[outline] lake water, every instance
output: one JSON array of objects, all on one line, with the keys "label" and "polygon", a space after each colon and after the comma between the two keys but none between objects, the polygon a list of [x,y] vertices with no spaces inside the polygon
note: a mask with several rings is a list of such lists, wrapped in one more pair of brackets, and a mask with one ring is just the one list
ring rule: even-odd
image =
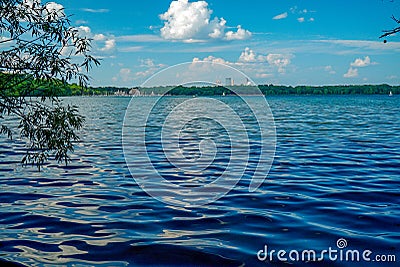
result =
[{"label": "lake water", "polygon": [[[342,238],[348,244],[339,248],[373,252],[369,257],[395,255],[398,264],[400,257],[400,98],[396,96],[281,96],[267,98],[274,116],[276,128],[276,154],[267,179],[254,193],[248,190],[251,173],[246,172],[236,186],[225,196],[199,207],[186,207],[171,205],[151,197],[138,186],[127,167],[122,146],[122,127],[129,98],[117,97],[78,97],[64,99],[78,105],[87,119],[85,128],[80,134],[82,140],[77,145],[70,164],[66,166],[50,163],[40,172],[31,167],[23,168],[18,164],[23,155],[22,143],[11,142],[2,136],[0,141],[0,259],[30,266],[51,266],[58,265],[81,266],[142,266],[146,265],[169,266],[265,266],[282,264],[275,254],[273,261],[260,261],[256,254],[267,245],[269,250],[316,250],[339,249],[337,241]],[[222,141],[214,144],[223,148],[212,155],[222,169],[228,165],[226,158],[233,157],[223,140],[227,133],[221,125],[206,120],[186,126],[183,132],[183,148],[189,161],[202,156],[193,141],[216,134],[222,137]],[[183,178],[187,173],[175,172],[154,140],[147,140],[149,157],[164,176],[189,187],[195,183],[206,184],[221,170],[208,168],[193,180]],[[325,254],[323,263],[338,266],[354,266],[358,263],[341,260],[330,261]],[[222,100],[231,105],[243,105],[236,97],[227,97]],[[183,102],[186,98],[166,98],[165,106]],[[251,148],[256,147],[260,135],[249,133]],[[397,266],[392,262],[382,266]],[[143,105],[149,100],[141,97]],[[306,263],[291,262],[296,266]]]}]

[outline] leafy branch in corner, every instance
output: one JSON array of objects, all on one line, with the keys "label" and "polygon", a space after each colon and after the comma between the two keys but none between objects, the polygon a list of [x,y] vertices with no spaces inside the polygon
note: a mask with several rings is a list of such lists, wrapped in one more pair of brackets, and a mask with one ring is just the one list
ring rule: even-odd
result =
[{"label": "leafy branch in corner", "polygon": [[[26,141],[26,154],[22,160],[23,164],[31,164],[40,167],[49,159],[53,158],[58,162],[66,162],[70,161],[69,153],[73,151],[73,143],[80,139],[76,132],[83,127],[84,117],[80,115],[76,106],[64,104],[58,97],[59,91],[71,81],[77,81],[81,87],[87,87],[89,80],[88,71],[101,63],[91,55],[91,39],[80,35],[78,29],[71,26],[70,18],[65,14],[62,6],[53,2],[42,4],[40,0],[0,0],[0,133],[12,139],[15,133],[19,131],[19,136]],[[17,126],[11,122],[10,118],[18,120]]]}]

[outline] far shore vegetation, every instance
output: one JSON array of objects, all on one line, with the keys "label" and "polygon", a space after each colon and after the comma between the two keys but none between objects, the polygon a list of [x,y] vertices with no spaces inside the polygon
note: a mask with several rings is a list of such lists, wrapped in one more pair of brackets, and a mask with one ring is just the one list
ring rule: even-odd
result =
[{"label": "far shore vegetation", "polygon": [[[137,87],[132,88],[122,87],[83,87],[77,84],[61,83],[49,83],[47,84],[42,82],[41,85],[31,92],[30,96],[41,96],[50,89],[47,87],[53,87],[51,91],[56,95],[61,97],[64,96],[111,96],[115,95],[122,96],[136,95],[144,96],[159,95],[167,92],[167,95],[176,96],[226,96],[238,94],[243,95],[258,95],[260,90],[263,95],[273,96],[274,95],[387,95],[391,94],[395,95],[400,94],[400,85],[394,86],[386,84],[376,85],[341,85],[319,86],[300,86],[268,85],[248,86],[244,85],[226,86],[219,85],[211,86],[189,86],[191,87],[179,86],[145,87],[141,88]],[[18,96],[19,90],[10,90],[9,96]]]}]

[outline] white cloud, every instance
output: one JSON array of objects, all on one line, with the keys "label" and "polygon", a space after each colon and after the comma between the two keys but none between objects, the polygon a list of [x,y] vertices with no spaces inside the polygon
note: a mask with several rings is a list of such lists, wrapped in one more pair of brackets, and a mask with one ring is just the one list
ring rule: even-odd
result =
[{"label": "white cloud", "polygon": [[103,34],[96,34],[95,36],[94,34],[93,40],[98,41],[104,41],[106,38],[107,37]]},{"label": "white cloud", "polygon": [[80,26],[78,27],[77,28],[78,32],[80,36],[90,38],[91,36],[91,31],[90,27],[86,26]]},{"label": "white cloud", "polygon": [[267,60],[267,56],[261,55],[256,55],[258,54],[248,47],[247,48],[246,46],[245,51],[242,52],[239,58],[239,62],[249,63],[256,62],[266,62]]},{"label": "white cloud", "polygon": [[347,72],[347,73],[344,74],[343,77],[348,78],[353,78],[358,77],[358,68],[362,67],[366,67],[371,65],[372,64],[377,64],[372,62],[369,56],[366,56],[364,59],[360,58],[355,59],[355,61],[350,63],[350,66]]},{"label": "white cloud", "polygon": [[147,77],[152,75],[158,71],[162,68],[164,68],[167,66],[164,64],[156,64],[153,59],[149,59],[149,58],[147,59],[142,59],[141,62],[140,67],[145,68],[144,70],[136,72],[135,75],[137,77]]},{"label": "white cloud", "polygon": [[293,56],[289,54],[276,54],[272,53],[265,55],[259,54],[259,55],[251,49],[247,47],[246,48],[241,54],[239,58],[239,62],[248,63],[262,63],[267,62],[271,67],[276,68],[277,68],[278,72],[282,74],[286,72],[286,67],[291,63],[291,59]]},{"label": "white cloud", "polygon": [[156,64],[153,59],[144,59],[142,60],[141,61],[141,65],[140,65],[141,67],[154,68],[162,68],[167,66],[163,64]]},{"label": "white cloud", "polygon": [[[222,58],[215,57],[211,55],[202,59],[196,57],[192,59],[192,64],[196,64],[200,62],[209,62],[217,64],[230,65],[232,66],[236,64],[234,63],[232,63]],[[199,66],[199,63],[198,65],[195,66]],[[207,64],[206,66],[208,66]]]},{"label": "white cloud", "polygon": [[65,16],[64,9],[64,7],[60,4],[53,2],[49,2],[44,6],[46,7],[47,15],[52,14],[56,14],[56,17],[61,17]]},{"label": "white cloud", "polygon": [[252,34],[250,31],[242,29],[240,25],[237,28],[237,32],[229,31],[226,34],[226,40],[244,40],[249,38],[253,35]]},{"label": "white cloud", "polygon": [[140,71],[135,73],[135,76],[140,77],[147,77],[153,75],[155,72],[151,69],[147,69],[149,70]]},{"label": "white cloud", "polygon": [[224,36],[224,32],[226,23],[226,20],[222,18],[219,20],[218,18],[214,18],[211,23],[210,26],[212,32],[207,35],[210,37],[216,39],[216,38],[220,38]]},{"label": "white cloud", "polygon": [[298,20],[298,22],[302,23],[306,20],[305,19],[304,17],[300,17],[296,20]]},{"label": "white cloud", "polygon": [[99,50],[103,51],[109,51],[115,48],[116,44],[116,43],[115,39],[109,39],[105,41],[105,46]]},{"label": "white cloud", "polygon": [[119,76],[123,82],[129,82],[133,81],[133,79],[131,75],[132,73],[131,69],[127,68],[121,68],[119,72]]},{"label": "white cloud", "polygon": [[[41,0],[24,0],[18,5],[17,6],[18,9],[34,9],[37,11],[39,10],[43,13],[39,14],[43,17],[43,21],[44,20],[52,21],[61,17],[65,17],[64,9],[63,5],[59,4],[55,2],[49,2],[42,5]],[[44,5],[45,9],[41,11],[41,9]]]},{"label": "white cloud", "polygon": [[[92,35],[91,30],[89,27],[85,26],[80,26],[76,28],[75,28],[78,32],[79,37],[92,38]],[[76,52],[76,48],[72,47],[63,47],[61,51],[61,54],[64,56],[70,55]]]},{"label": "white cloud", "polygon": [[219,64],[223,64],[227,65],[231,63],[222,58],[218,58],[213,56],[208,56],[208,57],[203,59],[203,61],[215,63]]},{"label": "white cloud", "polygon": [[372,64],[377,64],[372,62],[369,56],[366,56],[364,59],[360,58],[355,59],[355,61],[350,63],[350,66],[347,72],[347,73],[344,74],[343,77],[348,78],[353,78],[358,77],[358,68],[362,67],[366,67],[371,65]]},{"label": "white cloud", "polygon": [[96,9],[86,8],[82,8],[81,10],[86,12],[93,13],[108,13],[109,11],[109,9]]},{"label": "white cloud", "polygon": [[329,66],[325,66],[324,69],[324,70],[330,74],[336,74],[336,72],[331,65],[327,65]]},{"label": "white cloud", "polygon": [[269,64],[278,68],[278,72],[281,73],[285,73],[286,69],[285,69],[291,62],[291,55],[281,54],[268,54],[266,58]]},{"label": "white cloud", "polygon": [[[301,9],[301,10],[296,6],[289,8],[290,13],[294,15],[298,16],[297,21],[301,23],[308,21],[309,22],[313,22],[315,19],[313,17],[309,17],[311,12],[314,13],[315,13],[315,11],[311,11],[307,9]],[[287,18],[289,16],[288,12],[284,12],[284,13],[277,15],[274,17],[273,18],[274,20],[278,20]]]},{"label": "white cloud", "polygon": [[[219,57],[209,56],[202,59],[198,58],[194,58],[192,62],[192,71],[201,74],[214,75],[214,73],[210,70],[210,66],[207,64],[201,64],[201,62],[209,62],[219,64],[227,65],[238,69],[244,73],[248,74],[255,78],[264,79],[269,79],[273,78],[277,74],[282,74],[286,72],[286,68],[290,63],[291,55],[279,54],[272,54],[264,55],[258,54],[249,48],[246,48],[241,54],[238,61],[231,62]],[[236,77],[235,81],[238,83],[243,83],[240,78],[238,80]],[[222,81],[224,77],[220,76],[219,80]]]},{"label": "white cloud", "polygon": [[351,64],[352,67],[366,67],[370,65],[371,65],[371,60],[369,56],[366,56],[364,59],[364,60],[360,58],[358,58],[353,62]]},{"label": "white cloud", "polygon": [[80,26],[75,29],[77,29],[80,36],[93,39],[94,42],[92,43],[95,49],[99,51],[105,52],[113,50],[116,46],[116,39],[111,36],[107,37],[106,35],[102,34],[93,34],[90,27],[86,26]]},{"label": "white cloud", "polygon": [[239,58],[239,61],[244,62],[255,62],[257,61],[256,57],[256,53],[252,50],[246,46],[245,51],[242,52]]},{"label": "white cloud", "polygon": [[164,26],[160,29],[161,35],[164,39],[173,40],[187,40],[210,39],[242,40],[251,37],[251,32],[238,26],[236,32],[232,31],[225,33],[226,25],[226,19],[216,17],[211,19],[212,10],[208,8],[208,3],[205,1],[190,2],[187,0],[177,0],[171,2],[168,11],[158,16],[164,21]]},{"label": "white cloud", "polygon": [[190,3],[186,0],[179,0],[177,1],[172,1],[168,10],[168,11],[160,15],[161,19],[166,21],[163,28],[161,30],[161,36],[167,39],[188,39],[192,38],[200,33],[207,27],[211,24],[209,22],[212,11],[208,9],[208,4],[204,1]]},{"label": "white cloud", "polygon": [[154,67],[155,65],[154,61],[151,59],[143,59],[145,60],[141,60],[141,66],[146,67]]},{"label": "white cloud", "polygon": [[358,76],[358,69],[350,67],[347,72],[347,73],[344,74],[343,77],[348,78],[354,78]]},{"label": "white cloud", "polygon": [[284,19],[288,17],[288,13],[286,12],[283,13],[278,15],[277,15],[273,17],[273,20],[279,20]]}]

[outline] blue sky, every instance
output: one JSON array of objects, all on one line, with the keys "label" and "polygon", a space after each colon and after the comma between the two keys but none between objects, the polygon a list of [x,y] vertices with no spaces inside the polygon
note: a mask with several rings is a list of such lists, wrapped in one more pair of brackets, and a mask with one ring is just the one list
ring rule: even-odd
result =
[{"label": "blue sky", "polygon": [[91,73],[93,79],[91,83],[95,86],[139,86],[153,74],[169,66],[195,60],[203,60],[227,64],[242,71],[258,84],[311,85],[342,84],[400,84],[400,38],[396,36],[389,37],[386,45],[378,38],[383,29],[389,29],[397,25],[389,18],[393,15],[400,17],[400,1],[380,0],[361,0],[343,1],[307,0],[289,1],[251,0],[241,1],[237,0],[175,1],[158,0],[146,1],[118,1],[90,0],[70,1],[58,0],[57,3],[63,5],[67,14],[73,14],[71,18],[73,25],[79,27],[82,33],[94,39],[93,53],[102,59],[102,65]]}]

